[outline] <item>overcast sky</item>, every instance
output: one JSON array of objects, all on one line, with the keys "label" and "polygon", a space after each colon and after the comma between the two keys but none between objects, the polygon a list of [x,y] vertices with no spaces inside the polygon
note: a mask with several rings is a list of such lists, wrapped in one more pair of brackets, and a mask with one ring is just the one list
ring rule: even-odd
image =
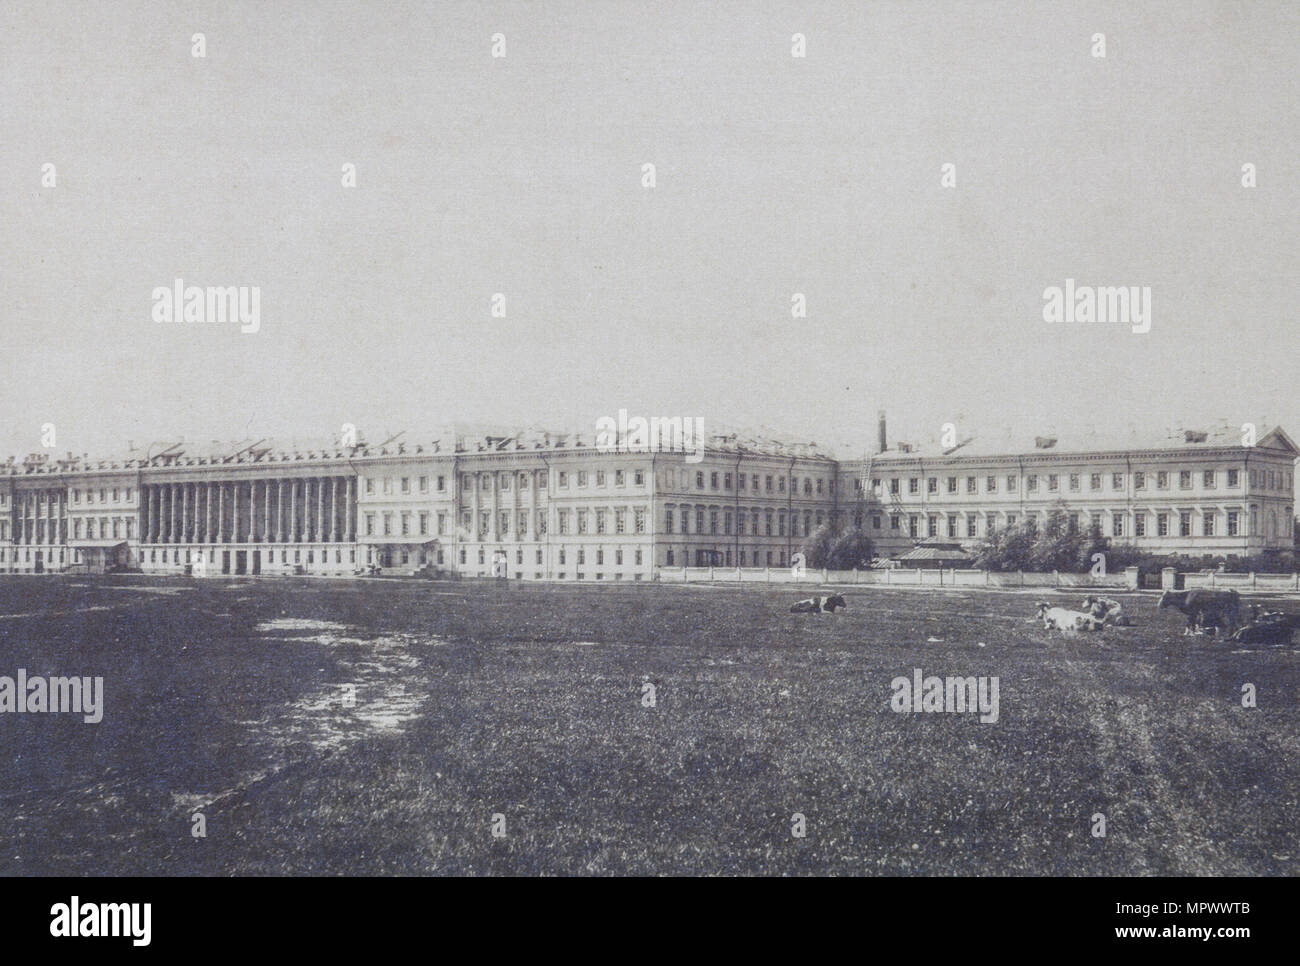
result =
[{"label": "overcast sky", "polygon": [[[38,451],[42,423],[56,424],[59,451],[115,451],[128,439],[329,434],[348,421],[368,435],[462,420],[585,425],[618,411],[772,427],[802,438],[871,446],[877,408],[888,409],[894,435],[927,436],[951,419],[967,429],[1150,425],[1211,419],[1276,421],[1300,434],[1300,160],[1300,5],[1293,3],[764,3],[760,2],[116,3],[24,1],[0,7],[0,401],[5,451]],[[151,293],[174,283],[260,286],[261,330],[153,322]],[[1049,326],[1042,318],[1045,287],[1150,285],[1153,319],[1146,335],[1121,325]],[[791,318],[791,294],[807,296],[807,319]],[[940,187],[942,164],[956,164],[956,188]],[[806,35],[807,57],[791,57],[792,34]],[[1241,186],[1245,162],[1257,166],[1258,187]],[[506,318],[491,317],[490,298],[506,295]],[[191,56],[191,36],[205,34],[206,58]],[[643,163],[656,165],[656,188],[642,187]],[[1093,34],[1106,34],[1106,58],[1092,57]],[[345,163],[356,164],[357,187],[341,186]],[[494,33],[505,34],[506,57],[491,57]],[[56,165],[57,186],[41,186],[45,163]]]}]

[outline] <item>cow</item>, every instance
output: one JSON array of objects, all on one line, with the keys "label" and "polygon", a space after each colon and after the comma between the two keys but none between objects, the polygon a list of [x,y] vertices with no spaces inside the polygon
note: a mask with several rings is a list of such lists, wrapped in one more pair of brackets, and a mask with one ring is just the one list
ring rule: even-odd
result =
[{"label": "cow", "polygon": [[837,594],[828,596],[814,597],[796,602],[790,609],[790,613],[818,613],[827,612],[834,613],[836,609],[847,609],[847,603],[842,595]]},{"label": "cow", "polygon": [[1122,605],[1118,601],[1108,598],[1090,595],[1084,598],[1082,605],[1082,610],[1100,621],[1103,626],[1127,626],[1130,622],[1123,615]]},{"label": "cow", "polygon": [[1055,629],[1065,632],[1094,631],[1102,629],[1102,621],[1090,614],[1059,607],[1053,607],[1047,602],[1038,602],[1037,618],[1043,621],[1044,628],[1048,630]]},{"label": "cow", "polygon": [[1258,606],[1251,604],[1251,622],[1233,632],[1230,639],[1235,642],[1265,644],[1283,644],[1289,642],[1300,623],[1300,615],[1289,615],[1279,611],[1260,613]]},{"label": "cow", "polygon": [[1158,601],[1158,608],[1176,607],[1187,616],[1187,624],[1183,636],[1210,628],[1217,634],[1221,632],[1232,633],[1242,622],[1240,595],[1234,590],[1211,590],[1198,588],[1191,590],[1177,591],[1165,590]]}]

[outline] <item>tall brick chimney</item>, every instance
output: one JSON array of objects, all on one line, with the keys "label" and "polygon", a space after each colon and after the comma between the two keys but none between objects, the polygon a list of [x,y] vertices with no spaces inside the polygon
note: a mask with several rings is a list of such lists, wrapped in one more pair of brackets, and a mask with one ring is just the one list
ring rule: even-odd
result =
[{"label": "tall brick chimney", "polygon": [[882,410],[878,412],[878,452],[884,453],[887,449],[886,412]]}]

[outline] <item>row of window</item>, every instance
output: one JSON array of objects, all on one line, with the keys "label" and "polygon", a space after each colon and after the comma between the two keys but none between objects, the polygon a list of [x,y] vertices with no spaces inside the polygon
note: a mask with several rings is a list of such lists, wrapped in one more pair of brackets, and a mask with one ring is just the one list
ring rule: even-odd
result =
[{"label": "row of window", "polygon": [[[783,494],[787,492],[787,478],[790,494],[799,494],[801,486],[803,496],[827,496],[834,493],[835,483],[833,479],[792,476],[781,474],[755,474],[735,473],[736,492],[762,492]],[[694,489],[727,492],[732,492],[733,473],[724,471],[683,470],[679,471],[667,470],[665,477],[666,491],[690,489],[693,475]]]},{"label": "row of window", "polygon": [[[171,558],[169,562],[167,549],[150,549],[147,559],[149,563],[199,563],[202,559],[203,550],[179,547],[171,549]],[[314,564],[316,560],[316,551],[310,548],[306,550],[296,549],[291,551],[286,548],[278,550],[281,564],[288,564],[290,552],[294,563]],[[276,549],[246,551],[250,554],[263,553],[266,564],[270,565],[275,563]],[[334,563],[343,563],[343,548],[334,548]],[[329,563],[329,550],[322,548],[320,552],[320,563]],[[356,548],[348,548],[348,563],[356,563]],[[217,563],[216,550],[209,549],[207,563]]]},{"label": "row of window", "polygon": [[[787,536],[787,511],[783,509],[740,509],[733,514],[732,509],[694,508],[665,508],[664,533],[731,535],[734,527],[736,535],[769,536]],[[801,514],[797,511],[789,513],[790,536],[799,536],[801,518],[803,525],[803,536],[809,536],[825,522],[825,512],[808,510]]]},{"label": "row of window", "polygon": [[[645,533],[647,518],[644,508],[600,508],[596,509],[560,509],[556,511],[557,532],[561,534],[593,532],[599,534]],[[394,536],[435,535],[430,529],[431,524],[436,525],[436,536],[448,536],[448,512],[438,511],[435,518],[429,511],[394,511],[381,513],[369,512],[364,514],[363,533],[368,536]],[[530,534],[540,537],[548,533],[547,510],[497,510],[497,537],[508,537],[513,532],[517,539],[527,539]],[[493,521],[492,511],[479,511],[477,531],[480,539],[487,537]],[[460,519],[460,528],[469,532],[473,526],[472,511],[463,510]]]},{"label": "row of window", "polygon": [[[1220,529],[1219,521],[1220,511],[1201,513],[1201,533],[1193,534],[1193,513],[1189,511],[1151,511],[1139,509],[1134,512],[1133,537],[1170,536],[1174,520],[1178,536],[1240,536],[1245,512],[1238,510],[1222,511],[1224,527]],[[913,514],[906,517],[907,534],[913,538],[922,537],[922,522],[927,527],[924,536],[939,537],[943,526],[949,538],[986,536],[998,528],[995,517],[988,518],[981,534],[978,527],[979,516],[966,514],[964,520],[956,514],[922,516]],[[1090,512],[1086,518],[1080,513],[1073,512],[1067,515],[1069,532],[1077,532],[1082,524],[1105,530],[1101,512]],[[1269,537],[1284,536],[1283,526],[1290,517],[1290,508],[1280,517],[1270,512],[1267,516]],[[1125,538],[1125,514],[1112,513],[1110,536]],[[904,524],[904,514],[890,514],[889,530],[900,531]],[[1250,513],[1250,533],[1258,533],[1259,510],[1251,508]],[[882,514],[871,514],[871,529],[882,530]],[[1007,513],[1004,527],[1015,526],[1019,518],[1016,513]],[[1047,515],[1031,513],[1026,517],[1044,522]],[[855,524],[860,530],[862,519],[860,515],[855,518]],[[1149,520],[1154,516],[1154,530],[1149,529]]]},{"label": "row of window", "polygon": [[[769,566],[786,567],[786,551],[761,548],[740,548],[736,553],[737,563],[733,563],[733,553],[732,549],[718,550],[695,550],[694,566],[700,567],[713,565],[751,567]],[[683,550],[680,560],[673,548],[667,548],[665,555],[665,566],[691,566],[691,559],[687,550]]]},{"label": "row of window", "polygon": [[[981,476],[946,476],[945,489],[948,494],[996,494],[1002,484],[1002,492],[1016,493],[1019,481],[1018,474],[984,476],[981,492]],[[1193,490],[1198,471],[1184,470],[1176,472],[1161,470],[1155,472],[1133,471],[1134,490],[1146,490],[1150,485],[1159,490],[1168,490],[1176,475],[1178,490]],[[1083,492],[1085,473],[1053,474],[1025,474],[1025,488],[1027,492],[1040,492],[1040,483],[1047,492],[1061,492],[1063,482],[1066,492]],[[1294,484],[1292,472],[1250,469],[1249,476],[1251,489],[1264,489],[1290,492]],[[1108,478],[1111,491],[1124,492],[1126,485],[1126,474],[1121,471],[1108,474],[1094,473],[1086,474],[1087,490],[1091,492],[1102,491]],[[1217,489],[1221,471],[1208,469],[1199,471],[1200,485],[1205,490]],[[1234,489],[1240,486],[1241,470],[1233,468],[1223,471],[1226,489]],[[901,495],[904,478],[894,477],[887,480],[890,496]],[[940,492],[940,476],[925,477],[927,495]],[[921,477],[906,477],[907,493],[913,495],[920,493]],[[879,495],[886,480],[876,478],[871,481],[872,489]],[[856,480],[856,489],[861,490],[861,480]]]},{"label": "row of window", "polygon": [[[569,488],[571,481],[578,488],[587,488],[590,484],[599,489],[608,486],[611,479],[615,487],[624,487],[630,477],[633,486],[640,487],[645,486],[645,474],[643,470],[637,469],[628,474],[625,470],[615,470],[611,473],[603,470],[591,471],[557,471],[557,488]],[[539,479],[539,485],[545,486],[545,476]],[[506,484],[505,489],[510,489]]]},{"label": "row of window", "polygon": [[[607,558],[616,566],[623,566],[628,559],[636,566],[643,566],[644,552],[639,548],[634,548],[626,551],[622,548],[614,548],[607,554],[606,548],[593,548],[588,554],[588,548],[559,547],[556,552],[558,566],[567,566],[571,561],[579,565],[586,565],[590,560],[597,565],[605,565]],[[498,548],[493,554],[493,562],[501,561],[508,562],[510,554],[503,548]],[[486,548],[480,545],[477,549],[477,563],[482,566],[487,564]],[[539,548],[534,551],[534,565],[541,566],[544,562],[544,551]],[[523,565],[525,553],[522,548],[516,548],[514,556],[516,565]],[[459,563],[463,565],[467,564],[467,548],[462,546],[459,550]],[[438,550],[437,560],[440,565],[444,562],[442,550]]]},{"label": "row of window", "polygon": [[[425,494],[430,493],[430,476],[422,475],[414,478],[407,476],[396,478],[390,476],[381,478],[371,477],[364,477],[364,492],[368,495],[374,495],[377,491],[377,485],[384,495],[392,495],[396,484],[396,492],[403,495],[408,495],[414,492]],[[442,493],[446,492],[446,477],[440,474],[436,479],[436,492]]]},{"label": "row of window", "polygon": [[84,521],[85,540],[102,539],[133,539],[133,531],[135,521],[133,517],[89,517],[81,518],[72,519],[74,541],[82,539]]},{"label": "row of window", "polygon": [[[133,488],[106,487],[97,489],[71,489],[71,497],[73,504],[80,504],[84,501],[88,504],[108,504],[131,503],[133,499]],[[38,514],[44,513],[47,509],[59,506],[63,500],[61,492],[37,490],[18,494],[20,508]],[[0,493],[0,508],[8,507],[8,493]]]}]

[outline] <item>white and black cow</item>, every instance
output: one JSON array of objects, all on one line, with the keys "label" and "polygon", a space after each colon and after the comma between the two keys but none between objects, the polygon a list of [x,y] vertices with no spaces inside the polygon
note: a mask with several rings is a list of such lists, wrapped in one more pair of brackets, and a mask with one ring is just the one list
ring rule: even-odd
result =
[{"label": "white and black cow", "polygon": [[1091,595],[1083,599],[1082,611],[1099,620],[1103,626],[1128,626],[1130,623],[1123,613],[1122,605],[1114,599]]},{"label": "white and black cow", "polygon": [[842,595],[837,594],[828,596],[814,597],[796,602],[790,609],[790,613],[819,613],[826,612],[833,613],[838,609],[847,609],[847,603]]},{"label": "white and black cow", "polygon": [[1102,622],[1090,614],[1052,606],[1046,602],[1038,602],[1037,617],[1043,621],[1044,629],[1056,629],[1064,632],[1095,631],[1102,629]]}]

